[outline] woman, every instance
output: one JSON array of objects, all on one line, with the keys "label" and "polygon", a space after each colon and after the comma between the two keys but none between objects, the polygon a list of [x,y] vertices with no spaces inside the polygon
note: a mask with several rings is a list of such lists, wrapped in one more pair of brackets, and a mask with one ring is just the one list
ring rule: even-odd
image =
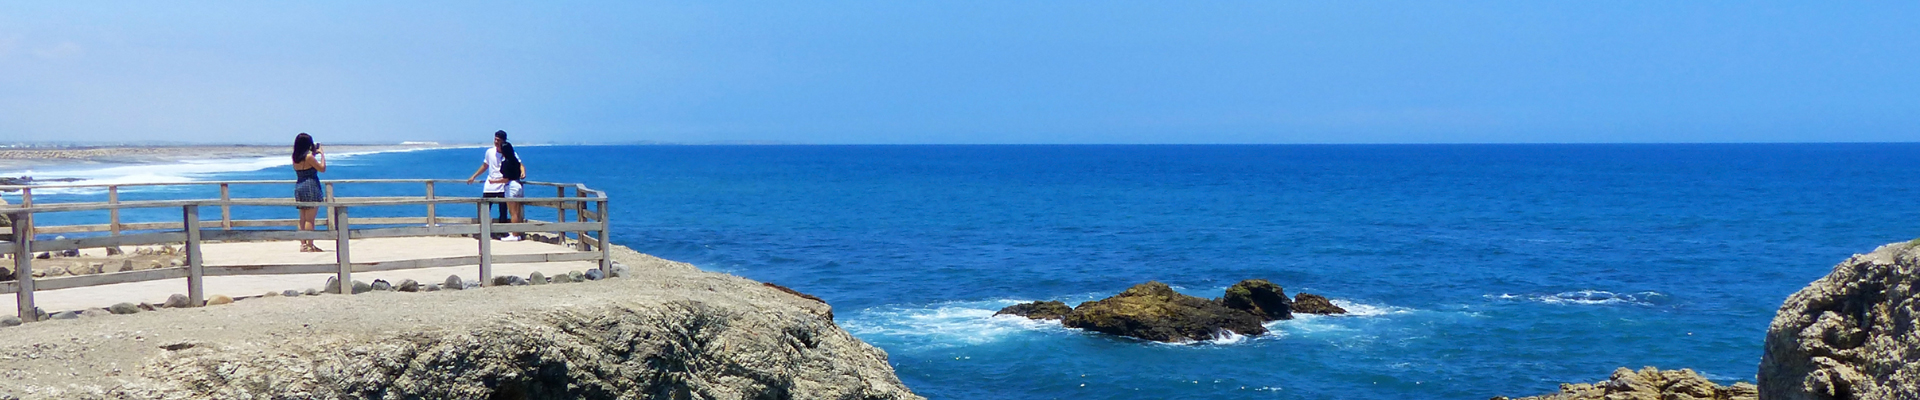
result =
[{"label": "woman", "polygon": [[[501,142],[499,149],[499,153],[502,159],[501,165],[502,181],[489,181],[492,182],[505,184],[505,198],[524,198],[523,180],[525,179],[525,165],[517,155],[512,145],[507,142]],[[509,221],[515,223],[524,222],[524,204],[516,202],[506,204],[507,209],[511,215]],[[524,238],[518,233],[513,233],[502,239],[504,241],[518,241]]]},{"label": "woman", "polygon": [[[308,133],[301,133],[296,136],[293,148],[292,159],[297,179],[294,192],[296,201],[305,202],[321,202],[326,200],[318,178],[318,172],[325,172],[327,167],[320,145],[315,143]],[[315,229],[317,208],[312,206],[301,206],[298,229],[310,231]],[[301,240],[301,252],[323,252],[310,240]]]}]

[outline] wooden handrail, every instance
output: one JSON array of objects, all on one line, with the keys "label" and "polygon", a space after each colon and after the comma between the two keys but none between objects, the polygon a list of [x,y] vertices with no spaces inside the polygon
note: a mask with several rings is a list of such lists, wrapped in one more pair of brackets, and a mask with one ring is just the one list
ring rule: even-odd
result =
[{"label": "wooden handrail", "polygon": [[[187,278],[190,302],[198,306],[204,298],[203,278],[209,276],[335,273],[345,293],[350,293],[351,273],[478,264],[482,285],[490,283],[492,264],[563,261],[597,261],[603,270],[612,267],[607,240],[611,225],[607,218],[608,195],[579,183],[526,182],[525,185],[556,187],[556,197],[512,198],[444,197],[434,194],[434,183],[466,181],[449,179],[358,179],[329,181],[329,186],[365,184],[422,184],[426,189],[424,196],[348,197],[327,196],[327,202],[301,202],[285,198],[233,198],[229,188],[235,185],[290,185],[294,181],[220,181],[167,183],[29,185],[0,185],[0,190],[21,189],[22,204],[0,206],[0,213],[12,217],[15,227],[0,228],[0,234],[11,235],[12,241],[0,241],[0,254],[13,254],[15,281],[0,282],[0,293],[15,293],[22,321],[34,321],[39,317],[32,298],[35,291],[146,281]],[[166,244],[186,243],[187,266],[42,279],[43,284],[37,290],[31,268],[35,252]],[[336,263],[320,264],[223,266],[205,266],[200,252],[207,241],[255,241],[260,240],[335,240]],[[467,235],[478,237],[478,255],[365,263],[351,262],[350,239]],[[573,231],[578,252],[492,256],[491,233],[556,232],[564,240]],[[233,206],[262,207],[319,207],[329,211],[315,221],[327,225],[327,231],[235,229],[295,226],[297,219],[233,219],[230,211]],[[219,199],[191,199],[120,201],[120,187],[145,186],[215,186],[220,187]],[[494,224],[488,210],[495,203],[517,203],[537,207],[553,207],[558,213],[557,220]],[[32,189],[106,188],[107,202],[50,203],[33,201]],[[35,226],[33,214],[108,210],[107,224]],[[426,217],[347,217],[352,207],[426,206]],[[121,222],[120,209],[178,208],[180,222]],[[477,209],[476,217],[439,217],[435,206],[446,204],[472,204]],[[107,233],[102,236],[34,241],[34,234]],[[201,207],[219,207],[222,217],[216,221],[199,218]],[[574,210],[572,221],[568,221],[568,210]]]}]

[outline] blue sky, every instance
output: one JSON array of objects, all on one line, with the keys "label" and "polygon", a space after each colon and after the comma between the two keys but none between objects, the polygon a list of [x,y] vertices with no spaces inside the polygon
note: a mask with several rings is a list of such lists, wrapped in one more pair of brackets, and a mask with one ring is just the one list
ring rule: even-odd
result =
[{"label": "blue sky", "polygon": [[311,132],[326,142],[481,141],[496,128],[510,131],[519,142],[673,142],[766,141],[796,143],[1401,143],[1914,141],[1920,115],[1920,2],[1417,1],[1083,2],[1058,1],[570,2],[528,4],[480,2],[169,3],[165,2],[13,2],[0,4],[0,140],[286,142],[296,132]]}]

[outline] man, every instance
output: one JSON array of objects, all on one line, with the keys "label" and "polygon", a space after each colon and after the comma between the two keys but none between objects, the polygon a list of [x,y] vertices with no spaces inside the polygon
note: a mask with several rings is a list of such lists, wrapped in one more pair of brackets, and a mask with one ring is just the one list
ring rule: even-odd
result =
[{"label": "man", "polygon": [[[503,160],[499,150],[500,146],[507,141],[507,133],[501,130],[495,132],[493,145],[486,150],[482,165],[467,179],[467,184],[472,184],[483,173],[487,173],[487,181],[483,186],[483,198],[504,198],[506,194],[507,184],[501,169]],[[498,207],[499,217],[494,221],[503,223],[511,221],[508,217],[508,208],[500,204],[495,204],[491,207]],[[518,238],[518,235],[503,237],[507,239]]]}]

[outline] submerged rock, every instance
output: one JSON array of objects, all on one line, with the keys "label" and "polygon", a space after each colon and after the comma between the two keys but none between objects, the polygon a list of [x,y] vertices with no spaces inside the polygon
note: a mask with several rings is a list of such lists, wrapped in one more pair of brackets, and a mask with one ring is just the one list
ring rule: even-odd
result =
[{"label": "submerged rock", "polygon": [[1014,315],[1036,320],[1053,319],[1062,319],[1074,309],[1059,301],[1034,301],[1036,302],[1023,303],[1005,307],[993,315]]},{"label": "submerged rock", "polygon": [[1114,297],[1080,304],[1061,321],[1067,327],[1164,342],[1200,341],[1214,339],[1224,331],[1245,335],[1258,335],[1268,332],[1261,324],[1261,318],[1245,311],[1231,309],[1217,302],[1178,293],[1163,283],[1152,281],[1132,287]]},{"label": "submerged rock", "polygon": [[1291,308],[1293,301],[1288,298],[1281,287],[1263,279],[1250,279],[1239,282],[1228,288],[1220,301],[1225,307],[1249,312],[1261,317],[1263,321],[1288,320],[1293,318]]},{"label": "submerged rock", "polygon": [[1299,313],[1324,315],[1341,314],[1346,314],[1348,311],[1336,305],[1332,304],[1330,300],[1322,296],[1304,293],[1297,295],[1291,306],[1292,312]]},{"label": "submerged rock", "polygon": [[[1661,371],[1653,367],[1646,367],[1637,372],[1623,367],[1615,370],[1609,380],[1590,384],[1561,384],[1560,392],[1511,400],[1607,400],[1624,399],[1719,400],[1755,400],[1760,397],[1755,385],[1743,381],[1723,388],[1689,369]],[[1502,395],[1493,400],[1510,400]]]}]

